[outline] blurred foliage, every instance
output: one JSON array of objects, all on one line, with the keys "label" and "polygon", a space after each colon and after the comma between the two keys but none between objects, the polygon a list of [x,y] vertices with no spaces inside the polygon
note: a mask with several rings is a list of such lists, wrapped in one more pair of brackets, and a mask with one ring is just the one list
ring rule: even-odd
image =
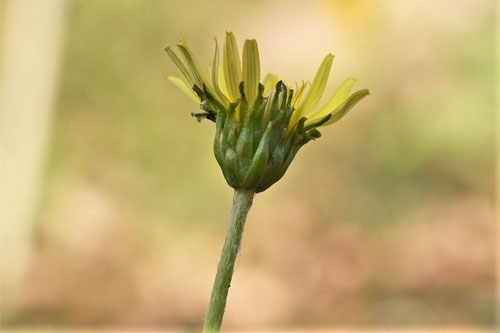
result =
[{"label": "blurred foliage", "polygon": [[[392,325],[401,326],[492,325],[494,320],[494,111],[495,93],[493,1],[462,0],[433,3],[389,0],[379,1],[274,1],[112,1],[84,0],[70,2],[59,104],[55,120],[52,149],[39,216],[39,248],[26,289],[26,308],[13,323],[55,325],[108,325],[201,327],[232,197],[212,154],[213,123],[197,123],[189,114],[197,109],[164,78],[175,70],[162,50],[166,44],[186,36],[205,65],[212,56],[211,37],[232,29],[240,38],[258,38],[264,71],[276,69],[280,75],[301,80],[329,50],[337,55],[333,68],[334,82],[355,71],[360,87],[371,88],[372,95],[336,126],[325,128],[321,140],[301,150],[283,181],[255,199],[229,300],[226,328],[236,328],[350,325]],[[262,301],[252,297],[258,292],[268,296]]]}]

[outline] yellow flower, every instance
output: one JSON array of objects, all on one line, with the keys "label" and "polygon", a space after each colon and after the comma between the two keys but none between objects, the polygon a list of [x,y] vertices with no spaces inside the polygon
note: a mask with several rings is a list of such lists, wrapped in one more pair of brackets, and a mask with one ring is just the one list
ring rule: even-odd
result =
[{"label": "yellow flower", "polygon": [[356,81],[353,77],[346,79],[322,106],[317,106],[326,88],[334,56],[329,53],[324,59],[311,83],[303,82],[295,90],[281,82],[275,74],[268,74],[261,83],[260,60],[258,46],[255,39],[245,41],[241,60],[235,36],[227,31],[223,47],[223,64],[219,65],[219,46],[216,38],[214,58],[206,76],[184,38],[176,47],[167,46],[165,50],[181,73],[180,77],[168,76],[169,80],[200,105],[205,112],[193,114],[198,120],[205,118],[216,122],[216,138],[214,144],[214,152],[228,183],[234,188],[252,189],[256,192],[263,191],[282,177],[297,152],[304,144],[321,136],[317,128],[332,124],[341,119],[352,107],[370,93],[366,88],[350,93]]},{"label": "yellow flower", "polygon": [[[257,97],[258,87],[261,80],[259,50],[255,39],[244,41],[242,61],[240,59],[236,40],[232,32],[227,32],[223,47],[223,66],[219,66],[219,46],[215,38],[215,52],[212,64],[209,69],[209,80],[203,73],[198,62],[184,39],[176,48],[169,46],[165,49],[182,74],[181,78],[173,76],[167,78],[193,100],[199,103],[200,99],[192,89],[194,85],[201,87],[206,86],[207,90],[223,105],[227,108],[230,103],[240,99],[239,84],[244,81],[244,91],[251,106]],[[356,78],[348,78],[340,85],[325,104],[317,108],[317,104],[325,91],[334,57],[332,54],[328,54],[321,64],[311,84],[303,83],[296,91],[292,104],[295,109],[289,123],[288,130],[292,129],[302,117],[306,117],[306,126],[315,122],[331,114],[331,118],[321,126],[330,125],[341,119],[355,104],[370,93],[366,88],[350,94],[352,88],[356,82]],[[264,96],[272,95],[274,87],[279,78],[273,74],[268,74],[263,81],[264,88]],[[235,116],[237,121],[240,112],[236,112]],[[287,87],[289,91],[294,89]]]}]

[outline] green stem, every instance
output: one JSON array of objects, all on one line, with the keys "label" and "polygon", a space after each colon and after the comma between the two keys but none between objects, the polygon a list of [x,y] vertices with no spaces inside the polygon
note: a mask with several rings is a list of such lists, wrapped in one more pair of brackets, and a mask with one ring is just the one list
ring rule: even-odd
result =
[{"label": "green stem", "polygon": [[228,292],[233,274],[235,261],[240,247],[244,226],[248,212],[252,204],[254,193],[253,191],[235,190],[231,214],[224,245],[219,263],[215,280],[212,291],[207,315],[205,319],[204,330],[205,333],[215,333],[220,331],[222,320],[224,313]]}]

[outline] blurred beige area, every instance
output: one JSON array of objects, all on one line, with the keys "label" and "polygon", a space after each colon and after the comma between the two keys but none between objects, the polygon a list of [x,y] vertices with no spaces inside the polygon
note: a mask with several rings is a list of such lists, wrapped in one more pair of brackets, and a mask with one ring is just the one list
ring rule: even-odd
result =
[{"label": "blurred beige area", "polygon": [[[461,330],[493,330],[496,318],[495,257],[497,229],[494,204],[495,118],[495,1],[449,0],[431,2],[387,0],[295,1],[210,1],[67,0],[55,34],[62,36],[58,56],[47,57],[46,66],[53,64],[51,88],[58,92],[53,104],[46,107],[46,141],[31,152],[42,170],[27,194],[34,197],[31,207],[26,207],[21,245],[31,249],[22,277],[17,281],[16,311],[2,318],[3,328],[102,328],[199,330],[206,310],[230,208],[232,191],[225,183],[212,152],[214,125],[207,121],[197,123],[189,114],[199,108],[167,81],[165,76],[177,73],[162,48],[184,36],[207,68],[213,53],[213,36],[223,37],[224,30],[233,30],[241,46],[245,38],[258,39],[263,73],[271,71],[289,82],[311,79],[326,52],[336,54],[329,90],[350,75],[358,78],[358,88],[369,88],[373,94],[337,125],[322,129],[323,137],[303,148],[281,182],[256,197],[248,222],[230,294],[223,328],[230,331],[332,330],[336,328],[389,330],[421,328]],[[32,140],[36,132],[23,134],[22,128],[9,129],[20,139]],[[2,207],[13,207],[14,199],[3,187]],[[30,14],[32,25],[41,24],[45,16]],[[11,251],[2,254],[16,263],[19,253]],[[4,145],[15,152],[20,143],[12,140]],[[0,59],[9,54],[3,36]],[[17,162],[5,153],[5,166]],[[27,125],[40,124],[38,118],[28,118]],[[0,18],[5,16],[6,1],[1,3]],[[15,221],[3,219],[2,229]]]},{"label": "blurred beige area", "polygon": [[23,280],[29,268],[33,247],[31,241],[33,234],[33,221],[38,204],[40,187],[54,110],[58,72],[60,60],[64,10],[64,0],[49,0],[45,2],[35,2],[28,0],[9,1],[5,7],[2,33],[3,39],[0,66],[1,75],[0,88],[0,252],[0,298],[2,302],[2,314],[9,315],[17,310],[23,294]]}]

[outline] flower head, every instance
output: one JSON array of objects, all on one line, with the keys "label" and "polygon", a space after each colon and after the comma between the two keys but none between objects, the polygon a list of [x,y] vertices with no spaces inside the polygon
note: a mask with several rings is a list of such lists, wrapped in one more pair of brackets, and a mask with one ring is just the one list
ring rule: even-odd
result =
[{"label": "flower head", "polygon": [[171,76],[167,78],[201,106],[204,112],[191,114],[199,120],[206,118],[216,123],[216,132],[214,144],[215,156],[229,185],[236,189],[246,189],[262,192],[282,177],[298,151],[304,144],[321,136],[318,127],[330,125],[341,119],[352,107],[370,93],[367,89],[362,89],[350,94],[356,79],[347,78],[337,89],[324,105],[317,107],[326,87],[334,56],[329,53],[324,59],[311,83],[304,82],[294,88],[285,84],[271,73],[261,80],[258,45],[255,39],[245,41],[241,61],[235,37],[231,32],[227,32],[223,47],[223,57],[222,66],[219,65],[219,48],[216,38],[213,62],[209,69],[207,78],[185,40],[174,47],[167,46],[165,50],[182,74],[180,78]]}]

